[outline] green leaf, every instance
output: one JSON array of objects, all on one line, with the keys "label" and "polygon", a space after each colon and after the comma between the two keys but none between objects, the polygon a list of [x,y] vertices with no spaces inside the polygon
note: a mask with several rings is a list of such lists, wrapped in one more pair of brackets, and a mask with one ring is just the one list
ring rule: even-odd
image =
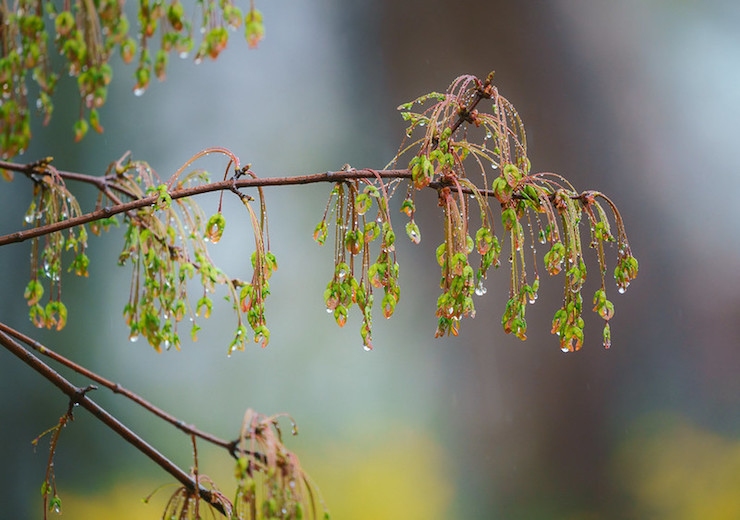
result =
[{"label": "green leaf", "polygon": [[414,244],[419,244],[421,239],[420,231],[417,224],[412,220],[406,224],[406,232],[407,234]]},{"label": "green leaf", "polygon": [[328,232],[327,225],[325,221],[321,221],[316,227],[313,236],[314,240],[320,244],[320,245],[324,245]]},{"label": "green leaf", "polygon": [[210,217],[206,226],[206,238],[211,242],[215,244],[219,242],[223,234],[225,226],[225,219],[221,213],[219,212]]},{"label": "green leaf", "polygon": [[80,119],[75,122],[74,126],[75,142],[78,142],[83,139],[86,134],[88,130],[89,126],[88,122],[84,119]]},{"label": "green leaf", "polygon": [[32,279],[28,283],[24,292],[24,297],[27,301],[27,304],[30,306],[34,305],[38,303],[42,297],[44,292],[43,286],[37,279]]}]

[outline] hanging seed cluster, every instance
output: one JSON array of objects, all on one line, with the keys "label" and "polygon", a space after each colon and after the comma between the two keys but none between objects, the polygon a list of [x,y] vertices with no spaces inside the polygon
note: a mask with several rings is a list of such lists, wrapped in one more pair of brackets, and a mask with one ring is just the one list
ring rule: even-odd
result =
[{"label": "hanging seed cluster", "polygon": [[[445,93],[431,93],[398,107],[407,122],[407,139],[422,134],[409,144],[404,141],[394,163],[404,154],[412,154],[408,164],[413,178],[402,210],[410,217],[413,228],[414,192],[431,185],[437,189],[444,218],[444,241],[437,250],[437,259],[442,269],[441,294],[437,303],[438,328],[435,335],[457,334],[462,317],[475,316],[473,294],[483,295],[488,267],[499,267],[502,243],[508,242],[510,271],[509,297],[502,318],[503,330],[525,340],[527,331],[526,306],[537,301],[539,285],[537,243],[549,246],[542,259],[546,270],[552,276],[565,272],[563,303],[554,315],[552,333],[559,335],[561,350],[568,351],[580,350],[584,339],[583,301],[582,292],[587,272],[581,235],[581,222],[586,220],[590,233],[589,247],[595,248],[602,284],[594,296],[594,311],[605,320],[603,345],[608,348],[611,344],[609,321],[614,314],[614,306],[607,298],[605,278],[606,266],[605,243],[616,242],[618,252],[614,275],[620,294],[637,274],[638,264],[630,250],[621,215],[610,199],[600,192],[590,191],[580,193],[561,175],[550,173],[533,173],[528,157],[525,128],[513,105],[492,85],[492,74],[484,81],[472,76],[462,76],[456,79]],[[494,199],[499,203],[503,230],[501,241],[495,236],[489,201]],[[471,199],[480,212],[480,226],[473,237],[470,228]],[[475,248],[480,256],[480,266],[475,274],[468,258]],[[617,228],[616,237],[611,231],[607,209]]]},{"label": "hanging seed cluster", "polygon": [[[323,519],[328,520],[329,516],[318,491],[302,468],[297,457],[284,446],[279,421],[280,415],[266,416],[247,409],[235,450],[237,490],[233,505],[235,518],[245,519],[276,518],[298,520],[306,518],[319,518],[319,510]],[[291,434],[296,435],[297,429],[294,421],[289,417],[291,424]]]},{"label": "hanging seed cluster", "polygon": [[196,33],[200,42],[193,58],[197,64],[205,58],[216,59],[228,43],[229,31],[244,27],[244,34],[250,47],[255,47],[264,36],[262,14],[251,2],[246,14],[231,0],[195,3],[200,12],[200,22],[196,27],[194,13],[188,14],[180,0],[140,0],[134,29],[125,13],[125,0],[67,1],[60,7],[52,0],[17,0],[0,4],[2,56],[0,60],[0,87],[2,98],[0,106],[0,157],[7,159],[23,153],[31,140],[30,119],[32,109],[37,109],[46,125],[54,112],[52,98],[60,75],[51,68],[52,47],[63,57],[64,71],[76,79],[80,97],[80,116],[74,125],[75,141],[81,140],[91,127],[98,132],[103,132],[99,110],[105,103],[112,72],[109,60],[116,51],[126,64],[136,60],[134,94],[141,95],[148,88],[152,75],[164,81],[170,55],[174,51],[182,58],[189,57],[196,44]]},{"label": "hanging seed cluster", "polygon": [[[88,236],[84,225],[64,231],[58,231],[32,239],[30,264],[31,268],[30,279],[23,294],[29,307],[29,317],[35,326],[60,330],[67,324],[67,310],[62,300],[62,287],[61,282],[63,253],[68,250],[74,255],[68,269],[79,276],[88,276],[89,260],[85,252]],[[33,198],[24,216],[24,224],[36,227],[57,223],[83,214],[75,197],[69,191],[57,171],[45,160],[35,164],[35,172],[31,176],[33,183]],[[47,302],[42,305],[45,293],[49,295]]]},{"label": "hanging seed cluster", "polygon": [[[329,223],[333,223],[335,228],[334,242],[335,264],[333,275],[324,293],[327,313],[332,314],[338,325],[342,328],[347,321],[348,311],[356,303],[363,317],[360,332],[365,350],[372,350],[372,326],[373,288],[382,288],[384,292],[381,305],[383,315],[388,319],[392,316],[400,297],[400,288],[398,282],[399,267],[395,255],[395,236],[390,219],[386,187],[379,178],[377,186],[367,181],[362,183],[358,181],[336,184],[331,193],[322,219],[314,230],[314,240],[323,245],[326,241],[329,230]],[[376,240],[380,241],[378,257],[371,263],[370,244]],[[369,214],[374,202],[378,210],[373,217]]]}]

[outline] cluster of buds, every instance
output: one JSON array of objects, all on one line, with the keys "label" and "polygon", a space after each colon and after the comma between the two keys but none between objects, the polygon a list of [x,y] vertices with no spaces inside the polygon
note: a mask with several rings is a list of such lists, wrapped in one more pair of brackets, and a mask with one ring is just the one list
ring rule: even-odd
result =
[{"label": "cluster of buds", "polygon": [[[372,326],[373,288],[383,288],[384,294],[381,305],[384,317],[391,318],[400,297],[400,287],[398,283],[399,268],[395,258],[395,234],[390,224],[384,187],[379,188],[371,184],[366,185],[361,193],[356,183],[339,183],[333,188],[323,219],[315,228],[314,239],[320,244],[324,244],[328,233],[327,218],[330,209],[335,218],[336,229],[334,273],[324,293],[327,312],[333,315],[338,325],[342,327],[346,324],[349,309],[356,303],[362,314],[362,322],[360,332],[365,350],[372,350]],[[380,238],[380,250],[374,263],[370,264],[370,243]],[[377,201],[378,211],[376,218],[368,219],[366,215],[372,206],[373,200]],[[360,274],[355,273],[355,257],[361,257]]]},{"label": "cluster of buds", "polygon": [[[420,129],[424,134],[410,145],[402,144],[394,163],[409,149],[414,154],[408,163],[412,181],[402,208],[412,219],[408,227],[416,236],[418,229],[413,222],[413,191],[436,183],[441,207],[445,213],[445,241],[436,252],[442,271],[442,292],[437,303],[439,322],[436,335],[457,334],[460,320],[474,314],[472,294],[482,295],[486,292],[483,281],[490,266],[498,267],[501,246],[493,231],[488,200],[495,198],[501,206],[501,221],[510,243],[511,280],[508,301],[502,319],[504,331],[526,339],[525,308],[537,300],[539,280],[535,242],[551,244],[544,256],[545,267],[550,276],[565,272],[565,288],[562,308],[555,313],[552,332],[560,336],[561,350],[578,350],[583,343],[582,292],[587,273],[583,255],[580,226],[584,211],[589,218],[592,247],[597,250],[602,286],[594,300],[594,310],[605,320],[604,343],[608,348],[611,339],[608,321],[613,314],[613,305],[605,297],[604,274],[606,270],[604,243],[617,240],[620,246],[614,275],[619,292],[623,292],[637,273],[637,262],[630,252],[621,217],[615,205],[601,193],[590,191],[578,194],[564,177],[550,173],[532,173],[523,124],[516,110],[491,83],[492,73],[484,82],[470,75],[457,78],[445,93],[431,93],[398,107],[404,120],[409,122],[407,139]],[[469,216],[467,196],[462,193],[468,193],[477,201],[481,211],[481,226],[473,240],[468,234]],[[480,267],[475,276],[467,258],[475,246],[481,256]],[[612,234],[606,212],[599,201],[602,197],[611,211],[618,228],[617,239]],[[467,177],[470,162],[479,170],[483,186],[475,186]],[[488,184],[488,164],[498,175]],[[531,248],[531,263],[524,253]]]},{"label": "cluster of buds", "polygon": [[[74,127],[75,140],[82,140],[90,127],[99,132],[103,130],[98,111],[104,104],[111,79],[110,56],[117,46],[124,63],[132,63],[138,52],[138,61],[134,76],[134,94],[141,95],[148,88],[152,73],[160,80],[165,80],[170,51],[174,50],[185,59],[194,47],[192,16],[188,15],[180,0],[143,0],[138,3],[138,33],[136,38],[130,34],[130,23],[123,9],[124,2],[117,0],[98,0],[93,4],[78,0],[64,3],[62,8],[47,0],[23,0],[15,11],[3,13],[4,30],[0,32],[0,42],[5,50],[0,61],[0,89],[4,100],[0,109],[0,156],[7,159],[24,152],[31,140],[28,94],[28,76],[39,86],[36,106],[44,116],[44,124],[49,122],[53,109],[52,98],[58,76],[51,71],[48,46],[49,37],[41,14],[46,12],[53,20],[53,35],[55,47],[64,58],[64,67],[69,75],[77,79],[80,96],[84,108]],[[203,37],[195,57],[196,63],[207,57],[215,60],[228,44],[228,29],[238,29],[245,23],[245,36],[251,49],[265,36],[262,15],[251,3],[246,15],[229,0],[218,2],[201,2],[202,12],[201,26]],[[159,50],[149,50],[149,42],[158,31],[161,37]]]}]

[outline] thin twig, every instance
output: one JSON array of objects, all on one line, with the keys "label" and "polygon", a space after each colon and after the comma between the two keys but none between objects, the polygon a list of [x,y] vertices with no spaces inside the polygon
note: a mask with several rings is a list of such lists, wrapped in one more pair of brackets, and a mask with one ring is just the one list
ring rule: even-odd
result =
[{"label": "thin twig", "polygon": [[19,358],[53,384],[69,397],[72,401],[87,410],[131,445],[135,447],[177,480],[191,492],[197,491],[199,495],[221,513],[226,515],[223,504],[216,499],[211,491],[195,483],[190,475],[181,469],[103,408],[85,395],[85,389],[76,387],[46,364],[27,350],[4,332],[0,330],[0,343],[10,352]]},{"label": "thin twig", "polygon": [[[411,178],[411,172],[407,169],[375,170],[364,169],[348,171],[344,170],[290,177],[259,178],[233,179],[175,190],[169,193],[172,199],[189,197],[205,193],[243,188],[302,185],[329,182],[338,182],[359,179],[366,179],[371,180],[376,178],[376,174],[382,178],[398,179]],[[0,237],[0,246],[22,242],[26,240],[71,228],[118,214],[128,212],[152,205],[158,200],[158,194],[112,206],[108,206],[86,214],[51,224],[9,234]],[[430,183],[428,187],[436,190],[447,186],[445,182],[434,181]],[[492,190],[479,190],[479,193],[487,197],[495,196]],[[472,190],[463,187],[462,192],[468,194],[473,194]],[[1,168],[4,162],[0,161]]]},{"label": "thin twig", "polygon": [[155,406],[140,396],[116,383],[101,376],[57,353],[37,341],[10,327],[0,322],[0,330],[26,344],[38,352],[44,355],[116,393],[124,396],[141,406],[158,417],[168,422],[185,433],[199,437],[213,444],[224,448],[235,457],[235,442],[221,439],[209,433],[201,431]]}]

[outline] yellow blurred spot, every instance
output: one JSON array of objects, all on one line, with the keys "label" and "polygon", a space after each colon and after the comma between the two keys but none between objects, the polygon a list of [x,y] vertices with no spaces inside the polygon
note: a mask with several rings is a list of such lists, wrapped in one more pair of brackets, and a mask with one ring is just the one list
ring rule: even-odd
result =
[{"label": "yellow blurred spot", "polygon": [[383,434],[367,435],[359,442],[363,435],[353,433],[352,444],[333,443],[319,451],[325,456],[320,460],[313,460],[308,465],[310,474],[319,487],[333,519],[373,520],[422,519],[428,520],[450,518],[449,508],[453,493],[453,481],[443,448],[423,432],[415,431],[397,431],[392,427]]},{"label": "yellow blurred spot", "polygon": [[[371,520],[418,519],[430,520],[455,518],[449,510],[454,493],[454,482],[444,448],[424,432],[399,429],[398,425],[389,425],[387,430],[362,433],[355,430],[343,434],[343,440],[319,444],[312,452],[299,453],[303,466],[319,489],[333,519]],[[77,493],[72,492],[62,484],[58,491],[62,500],[62,516],[50,514],[50,519],[101,520],[160,520],[166,503],[177,486],[164,475],[158,481],[134,477],[129,481],[121,480],[98,493],[82,490]],[[229,499],[233,497],[233,463],[224,464],[221,452],[211,465],[207,454],[201,457],[201,466],[216,470],[211,474]],[[169,483],[156,492],[147,504],[141,501],[164,483]],[[322,510],[319,505],[318,511],[320,519]],[[204,518],[211,518],[204,510]]]},{"label": "yellow blurred spot", "polygon": [[62,500],[62,516],[50,514],[48,518],[67,518],[79,520],[98,520],[103,518],[107,520],[153,520],[161,518],[167,500],[177,487],[175,484],[162,487],[151,499],[148,504],[141,501],[168,480],[164,477],[159,483],[148,481],[120,482],[98,494],[84,492],[76,494],[64,490],[64,485],[58,491]]},{"label": "yellow blurred spot", "polygon": [[673,520],[693,519],[734,520],[740,518],[740,438],[728,438],[703,429],[681,418],[664,416],[657,419],[646,420],[636,426],[637,433],[630,436],[618,452],[615,461],[616,475],[622,487],[634,500],[636,518],[669,518]]}]

